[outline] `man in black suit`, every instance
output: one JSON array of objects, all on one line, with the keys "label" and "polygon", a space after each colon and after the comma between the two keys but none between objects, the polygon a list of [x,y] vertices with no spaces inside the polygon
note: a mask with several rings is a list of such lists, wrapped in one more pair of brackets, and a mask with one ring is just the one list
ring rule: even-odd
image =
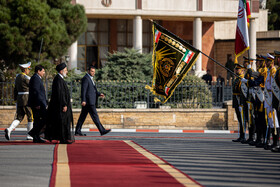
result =
[{"label": "man in black suit", "polygon": [[98,129],[101,135],[101,136],[106,134],[110,132],[112,130],[106,130],[101,123],[96,109],[98,97],[100,97],[105,98],[104,94],[98,92],[94,81],[93,78],[95,74],[95,67],[91,65],[88,69],[88,73],[82,78],[82,82],[81,89],[82,110],[76,126],[75,135],[78,136],[86,136],[86,134],[82,134],[81,131],[82,126],[86,118],[88,113],[89,113],[91,117]]},{"label": "man in black suit", "polygon": [[45,74],[45,70],[43,66],[38,64],[35,68],[35,73],[31,78],[29,84],[29,91],[28,106],[30,106],[32,110],[33,114],[34,120],[33,128],[28,134],[33,137],[33,142],[36,143],[44,143],[45,141],[39,137],[40,133],[45,124],[46,120],[46,111],[47,103],[46,99],[45,90],[42,79],[43,78]]}]

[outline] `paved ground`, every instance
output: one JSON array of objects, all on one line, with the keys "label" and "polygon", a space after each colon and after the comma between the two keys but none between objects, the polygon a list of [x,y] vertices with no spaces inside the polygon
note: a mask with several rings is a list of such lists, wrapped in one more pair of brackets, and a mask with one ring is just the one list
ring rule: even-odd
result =
[{"label": "paved ground", "polygon": [[[215,186],[280,186],[280,153],[274,153],[263,149],[237,143],[233,143],[231,140],[236,138],[238,134],[224,134],[174,133],[120,133],[114,132],[102,137],[96,132],[87,133],[88,137],[80,137],[76,139],[95,140],[132,140],[165,160],[203,185],[211,187]],[[54,145],[47,144],[45,145],[16,145],[2,144],[0,147],[0,187],[21,186],[48,186],[52,167]],[[25,140],[24,132],[13,132],[12,140]],[[6,141],[3,132],[0,132],[0,142]]]}]

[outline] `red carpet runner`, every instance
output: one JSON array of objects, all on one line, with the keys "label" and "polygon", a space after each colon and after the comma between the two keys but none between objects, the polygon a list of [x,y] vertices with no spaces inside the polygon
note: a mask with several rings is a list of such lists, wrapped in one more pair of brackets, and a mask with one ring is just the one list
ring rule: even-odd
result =
[{"label": "red carpet runner", "polygon": [[152,186],[175,186],[201,186],[201,185],[189,177],[173,167],[161,159],[131,141],[110,141],[96,140],[92,141],[88,140],[80,140],[71,145],[57,144],[54,153],[54,159],[52,177],[51,176],[50,186],[70,186],[74,187],[89,186],[105,186],[122,187],[131,186],[135,187]]}]

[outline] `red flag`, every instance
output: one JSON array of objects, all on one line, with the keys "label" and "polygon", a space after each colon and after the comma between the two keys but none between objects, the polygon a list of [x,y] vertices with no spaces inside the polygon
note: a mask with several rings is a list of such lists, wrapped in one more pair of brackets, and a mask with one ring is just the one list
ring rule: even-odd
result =
[{"label": "red flag", "polygon": [[237,63],[237,58],[241,55],[247,50],[249,49],[249,37],[248,32],[249,18],[251,15],[248,0],[239,0],[238,16],[237,21],[236,35],[235,44],[235,63]]}]

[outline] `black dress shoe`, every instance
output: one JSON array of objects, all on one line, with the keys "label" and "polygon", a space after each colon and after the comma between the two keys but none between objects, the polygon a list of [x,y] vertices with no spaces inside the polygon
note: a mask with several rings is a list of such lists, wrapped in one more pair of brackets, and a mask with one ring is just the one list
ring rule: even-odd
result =
[{"label": "black dress shoe", "polygon": [[243,139],[245,140],[240,142],[243,144],[249,144],[249,142],[253,141],[249,139],[247,140]]},{"label": "black dress shoe", "polygon": [[274,147],[270,150],[273,152],[279,152],[280,154],[280,146],[275,146],[277,147]]},{"label": "black dress shoe", "polygon": [[258,143],[257,142],[252,140],[252,141],[249,142],[249,145],[254,146]]},{"label": "black dress shoe", "polygon": [[72,144],[72,142],[68,141],[60,141],[60,144]]},{"label": "black dress shoe", "polygon": [[105,130],[104,132],[101,132],[101,136],[102,136],[110,132],[111,130],[112,129],[107,129],[109,130]]},{"label": "black dress shoe", "polygon": [[232,142],[242,142],[240,141],[244,139],[241,138],[239,138],[235,140],[232,140]]},{"label": "black dress shoe", "polygon": [[75,136],[86,136],[86,134],[79,133],[75,133]]},{"label": "black dress shoe", "polygon": [[260,142],[258,142],[258,144],[257,142],[255,146],[258,148],[264,148],[264,143]]},{"label": "black dress shoe", "polygon": [[[44,143],[47,142],[39,137],[34,136],[33,139],[33,143]],[[35,137],[35,138],[34,139],[34,137]]]},{"label": "black dress shoe", "polygon": [[269,144],[265,144],[264,147],[265,150],[271,150],[272,146],[270,143]]}]

